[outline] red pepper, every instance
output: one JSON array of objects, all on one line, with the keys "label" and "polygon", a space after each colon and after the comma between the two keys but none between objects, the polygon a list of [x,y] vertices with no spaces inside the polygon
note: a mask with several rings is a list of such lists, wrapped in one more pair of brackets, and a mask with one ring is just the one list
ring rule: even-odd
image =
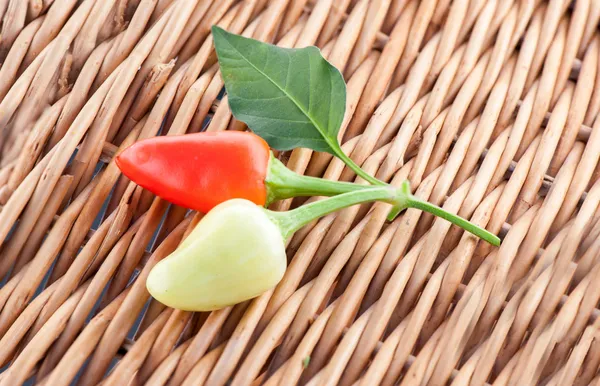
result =
[{"label": "red pepper", "polygon": [[176,136],[156,137],[137,142],[117,156],[116,163],[123,173],[134,182],[166,200],[178,205],[206,213],[216,205],[233,198],[244,198],[262,206],[267,205],[274,200],[298,196],[328,196],[368,188],[368,186],[342,182],[338,182],[298,175],[285,167],[282,163],[272,156],[268,144],[260,137],[250,132],[224,131],[213,133],[206,132]]}]

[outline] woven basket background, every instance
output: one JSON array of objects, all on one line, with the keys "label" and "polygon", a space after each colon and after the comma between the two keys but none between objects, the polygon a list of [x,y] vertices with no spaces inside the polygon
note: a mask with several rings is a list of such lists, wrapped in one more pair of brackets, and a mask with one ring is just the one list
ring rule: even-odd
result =
[{"label": "woven basket background", "polygon": [[[534,385],[600,384],[600,309],[600,166],[600,0],[0,0],[0,274],[4,279],[0,291],[0,385],[36,384],[43,385],[222,385],[336,385]],[[495,249],[441,220],[412,209],[386,224],[387,204],[355,206],[328,216],[298,231],[289,244],[287,274],[276,288],[251,301],[211,313],[189,313],[170,309],[149,298],[144,282],[151,268],[172,251],[201,216],[160,200],[124,178],[112,160],[116,153],[141,138],[190,132],[246,129],[230,115],[209,32],[214,23],[234,32],[287,47],[319,46],[326,57],[342,71],[348,84],[347,114],[342,130],[343,149],[368,172],[397,185],[408,177],[415,193],[502,236],[503,246]],[[330,156],[301,149],[282,155],[290,169],[311,175],[353,182],[355,175]],[[304,202],[287,200],[274,205],[280,211]]]}]

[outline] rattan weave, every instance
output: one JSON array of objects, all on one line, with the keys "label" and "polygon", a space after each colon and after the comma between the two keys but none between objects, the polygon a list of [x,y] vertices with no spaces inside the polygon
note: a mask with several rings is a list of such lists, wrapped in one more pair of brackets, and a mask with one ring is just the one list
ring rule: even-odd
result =
[{"label": "rattan weave", "polygon": [[[600,61],[600,0],[0,0],[0,273],[4,278],[0,293],[0,386],[23,384],[56,385],[224,385],[395,385],[600,385]],[[289,267],[278,287],[246,303],[209,313],[192,313],[169,309],[149,297],[144,281],[154,264],[171,252],[201,216],[161,200],[124,178],[112,160],[117,152],[140,139],[157,135],[246,129],[229,111],[210,35],[213,23],[236,33],[288,47],[315,45],[342,71],[348,85],[347,111],[341,133],[344,150],[369,173],[397,185],[408,177],[415,193],[502,236],[502,246],[495,249],[441,220],[411,208],[391,223],[384,222],[390,206],[382,203],[352,207],[328,216],[298,231],[288,245]],[[295,172],[353,182],[355,175],[330,156],[301,149],[280,155]],[[302,204],[302,200],[276,202],[279,211]]]}]

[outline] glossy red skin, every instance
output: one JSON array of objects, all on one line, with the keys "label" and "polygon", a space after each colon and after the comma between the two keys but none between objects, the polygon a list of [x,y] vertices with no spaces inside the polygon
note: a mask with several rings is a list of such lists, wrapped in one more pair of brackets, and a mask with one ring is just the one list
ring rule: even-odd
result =
[{"label": "glossy red skin", "polygon": [[224,131],[211,133],[206,132],[176,136],[156,137],[137,142],[122,152],[116,159],[117,165],[125,175],[137,184],[166,200],[178,205],[206,213],[215,206],[227,200],[235,198],[244,198],[262,206],[266,203],[267,193],[265,182],[270,156],[269,145],[260,137],[250,132]]}]

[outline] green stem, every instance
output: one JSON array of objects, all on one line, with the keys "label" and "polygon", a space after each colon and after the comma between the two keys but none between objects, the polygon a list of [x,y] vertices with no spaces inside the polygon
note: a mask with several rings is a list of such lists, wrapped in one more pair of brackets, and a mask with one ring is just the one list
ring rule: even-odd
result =
[{"label": "green stem", "polygon": [[[408,181],[404,181],[401,190],[408,201],[407,206],[425,211],[447,220],[493,245],[499,246],[501,241],[497,236],[486,230],[458,216],[448,212],[437,206],[425,201],[420,200],[412,195],[410,189]],[[338,157],[359,176],[373,185],[378,186],[387,186],[387,184],[371,176],[365,172],[349,157],[344,153],[340,146],[333,147]],[[406,204],[404,201],[401,205],[395,205],[390,212],[388,216],[388,220],[392,221],[400,212],[406,208]]]},{"label": "green stem", "polygon": [[346,182],[333,181],[325,179],[301,175],[290,170],[271,154],[268,174],[265,183],[267,187],[267,206],[271,203],[278,200],[294,197],[303,196],[334,196],[339,194],[372,188],[370,185],[363,185]]},{"label": "green stem", "polygon": [[304,205],[296,209],[285,212],[277,212],[266,210],[269,217],[280,227],[283,237],[286,239],[299,229],[314,220],[328,214],[350,206],[367,202],[377,201],[381,201],[400,206],[406,207],[408,197],[400,191],[391,187],[372,187],[338,195],[334,197]]},{"label": "green stem", "polygon": [[[341,160],[352,170],[359,176],[366,181],[375,186],[388,186],[388,184],[368,174],[349,157],[348,157],[337,143],[332,148],[336,154],[337,157]],[[395,206],[389,214],[387,218],[391,222],[405,207]],[[408,193],[410,194],[410,190]]]},{"label": "green stem", "polygon": [[465,230],[495,246],[499,246],[501,241],[499,237],[488,231],[472,223],[457,215],[451,213],[437,206],[426,201],[422,201],[416,197],[411,195],[408,200],[407,206],[413,208],[421,210],[442,218],[464,229]]},{"label": "green stem", "polygon": [[338,147],[338,149],[334,149],[338,158],[342,160],[345,164],[359,176],[371,184],[377,186],[385,186],[388,185],[384,182],[379,180],[372,176],[367,173],[359,166],[349,157],[344,153],[342,149]]},{"label": "green stem", "polygon": [[373,201],[380,201],[395,205],[391,212],[396,212],[393,217],[406,208],[413,208],[425,211],[442,218],[458,226],[493,245],[500,246],[500,240],[496,235],[466,220],[435,205],[417,198],[410,193],[409,182],[405,181],[399,189],[388,186],[372,186],[363,189],[341,194],[327,199],[308,204],[287,212],[277,212],[266,210],[269,217],[280,227],[283,237],[286,239],[303,226],[318,218],[346,207]]}]

